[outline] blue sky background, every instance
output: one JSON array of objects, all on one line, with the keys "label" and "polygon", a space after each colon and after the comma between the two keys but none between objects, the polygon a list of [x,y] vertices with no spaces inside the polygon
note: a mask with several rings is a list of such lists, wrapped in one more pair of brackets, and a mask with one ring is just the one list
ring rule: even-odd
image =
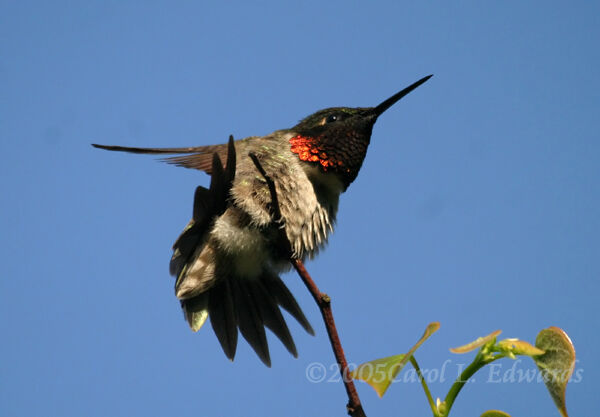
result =
[{"label": "blue sky background", "polygon": [[[0,6],[0,185],[2,192],[0,310],[0,413],[4,416],[345,416],[346,395],[332,368],[334,361],[318,310],[294,273],[284,276],[317,331],[316,337],[307,336],[295,322],[290,324],[301,356],[295,360],[270,336],[273,368],[264,367],[244,341],[233,364],[226,359],[209,325],[194,335],[184,323],[168,271],[171,244],[191,216],[194,187],[209,182],[205,173],[163,165],[146,156],[107,153],[91,148],[91,142],[140,146],[188,146],[224,142],[230,133],[239,138],[288,127],[319,108],[339,105],[371,107],[427,73],[435,77],[388,111],[376,124],[363,171],[341,200],[337,229],[327,250],[307,266],[323,290],[332,296],[335,316],[349,361],[356,363],[407,351],[430,321],[441,321],[441,329],[416,354],[423,368],[439,368],[449,358],[444,380],[430,383],[435,396],[444,397],[459,367],[472,358],[453,355],[447,350],[495,330],[533,342],[538,331],[553,324],[566,330],[576,346],[581,381],[568,387],[567,402],[573,416],[593,415],[597,411],[598,281],[600,274],[600,142],[598,132],[600,101],[600,7],[597,2],[307,2],[286,5],[281,2],[124,2],[120,1],[54,2],[1,1]],[[500,408],[516,416],[558,416],[542,383],[502,383],[486,369],[458,396],[453,415],[476,416],[488,408]],[[369,416],[422,416],[431,415],[418,383],[396,383],[382,400],[362,382],[357,387]],[[310,383],[305,372],[313,361],[326,365],[326,382]],[[499,378],[516,363],[503,359]],[[521,361],[516,369],[534,370],[532,361]]]}]

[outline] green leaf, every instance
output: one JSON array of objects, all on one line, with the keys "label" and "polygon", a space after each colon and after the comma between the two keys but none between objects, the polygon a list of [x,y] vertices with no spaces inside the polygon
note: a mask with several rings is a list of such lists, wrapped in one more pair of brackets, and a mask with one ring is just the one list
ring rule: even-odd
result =
[{"label": "green leaf", "polygon": [[544,379],[545,384],[559,411],[563,417],[568,417],[565,400],[566,388],[568,382],[574,370],[576,356],[574,347],[569,337],[562,329],[553,326],[540,331],[536,339],[536,347],[545,351],[543,355],[533,357]]},{"label": "green leaf", "polygon": [[511,417],[510,415],[502,411],[498,410],[487,410],[489,411],[485,411],[480,417]]},{"label": "green leaf", "polygon": [[498,330],[486,336],[477,338],[476,340],[465,345],[455,348],[450,348],[451,353],[461,354],[469,352],[478,348],[495,339],[503,331]]},{"label": "green leaf", "polygon": [[505,339],[498,342],[497,345],[500,351],[508,353],[514,360],[514,355],[521,355],[532,356],[530,357],[541,355],[545,353],[544,351],[536,347],[525,341],[520,340],[511,338],[512,339]]},{"label": "green leaf", "polygon": [[350,373],[350,377],[358,380],[362,380],[368,384],[376,391],[377,395],[381,398],[389,387],[393,379],[394,379],[405,364],[405,354],[400,354],[392,356],[378,359],[361,364],[354,370]]},{"label": "green leaf", "polygon": [[384,395],[390,384],[409,360],[414,353],[421,345],[427,339],[440,328],[439,322],[433,322],[428,325],[423,335],[415,345],[405,354],[401,354],[378,359],[361,364],[349,374],[351,378],[364,381],[374,389],[380,398]]}]

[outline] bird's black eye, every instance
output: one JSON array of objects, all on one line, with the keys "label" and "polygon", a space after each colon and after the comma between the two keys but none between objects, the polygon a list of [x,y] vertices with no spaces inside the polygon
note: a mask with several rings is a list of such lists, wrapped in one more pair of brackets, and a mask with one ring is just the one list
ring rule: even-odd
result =
[{"label": "bird's black eye", "polygon": [[340,117],[339,116],[334,114],[335,115],[329,115],[326,119],[326,123],[331,123],[336,121],[340,119]]}]

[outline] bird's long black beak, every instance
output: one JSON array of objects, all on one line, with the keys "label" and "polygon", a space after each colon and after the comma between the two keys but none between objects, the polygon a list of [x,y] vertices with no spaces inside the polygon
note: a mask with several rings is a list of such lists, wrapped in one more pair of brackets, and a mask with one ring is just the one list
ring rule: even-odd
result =
[{"label": "bird's long black beak", "polygon": [[399,100],[430,79],[434,75],[432,74],[419,80],[395,94],[381,103],[377,106],[372,109],[373,114],[376,118],[384,112]]}]

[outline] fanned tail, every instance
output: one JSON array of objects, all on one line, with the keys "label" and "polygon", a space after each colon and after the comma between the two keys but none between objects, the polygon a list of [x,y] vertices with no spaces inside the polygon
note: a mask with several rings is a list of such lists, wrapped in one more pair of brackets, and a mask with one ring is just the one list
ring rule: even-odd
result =
[{"label": "fanned tail", "polygon": [[186,319],[193,331],[198,331],[208,318],[225,354],[230,360],[234,359],[237,347],[238,329],[265,365],[271,367],[271,362],[265,327],[269,328],[295,358],[299,355],[286,322],[281,312],[280,307],[288,311],[302,326],[309,334],[314,335],[314,331],[296,301],[280,278],[267,274],[261,278],[252,280],[234,277],[229,277],[222,279],[210,289],[200,295],[181,301]]}]

